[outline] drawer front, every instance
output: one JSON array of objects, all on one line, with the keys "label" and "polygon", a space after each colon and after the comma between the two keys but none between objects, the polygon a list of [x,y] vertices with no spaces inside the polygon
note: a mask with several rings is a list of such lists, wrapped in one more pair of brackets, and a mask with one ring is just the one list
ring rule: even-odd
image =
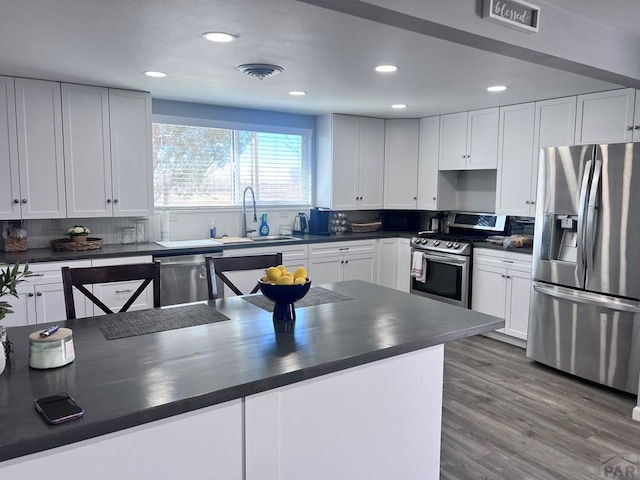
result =
[{"label": "drawer front", "polygon": [[363,254],[372,254],[376,252],[376,240],[372,240],[370,241],[356,241],[334,242],[330,242],[319,244],[311,244],[309,252],[309,259],[316,258],[333,257],[342,255]]},{"label": "drawer front", "polygon": [[[102,284],[94,284],[93,289],[94,295],[100,299],[111,309],[117,313],[142,283],[142,281],[131,281],[129,282],[118,282]],[[151,283],[136,300],[129,310],[130,311],[153,308],[153,293]],[[94,315],[100,315],[105,314],[99,307],[94,305]]]},{"label": "drawer front", "polygon": [[283,258],[283,262],[288,268],[290,263],[295,262],[306,262],[308,255],[308,245],[304,244],[305,245],[291,245],[287,246],[283,245],[278,245],[266,247],[243,249],[225,249],[223,255],[226,257],[245,256],[282,253]]},{"label": "drawer front", "polygon": [[92,260],[91,265],[94,267],[105,266],[124,265],[128,265],[142,263],[153,263],[153,256],[134,256],[132,257],[122,257],[114,258],[96,259]]},{"label": "drawer front", "polygon": [[[52,262],[45,262],[29,264],[29,269],[32,273],[25,281],[25,285],[37,285],[57,283],[62,283],[62,278],[61,269],[66,266],[70,268],[86,268],[91,266],[91,261],[87,260],[87,261]],[[23,264],[20,268],[24,268]]]},{"label": "drawer front", "polygon": [[504,268],[531,273],[532,255],[506,251],[502,252],[498,250],[480,249],[475,249],[473,253],[473,258],[474,264]]}]

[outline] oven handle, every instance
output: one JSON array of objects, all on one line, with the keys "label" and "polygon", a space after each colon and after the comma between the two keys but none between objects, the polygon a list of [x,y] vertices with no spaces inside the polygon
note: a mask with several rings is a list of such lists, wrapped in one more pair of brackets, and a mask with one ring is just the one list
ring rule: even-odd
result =
[{"label": "oven handle", "polygon": [[463,266],[467,263],[466,260],[462,260],[440,256],[429,255],[427,254],[423,254],[423,258],[444,264],[451,265],[458,265]]}]

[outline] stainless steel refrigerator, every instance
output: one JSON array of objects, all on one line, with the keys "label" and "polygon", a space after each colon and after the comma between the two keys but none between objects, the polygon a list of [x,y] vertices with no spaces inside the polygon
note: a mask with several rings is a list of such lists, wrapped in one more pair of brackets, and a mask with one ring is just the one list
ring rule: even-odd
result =
[{"label": "stainless steel refrigerator", "polygon": [[533,282],[527,346],[527,357],[572,374],[637,395],[640,372],[640,143],[545,148],[541,149],[533,258]]}]

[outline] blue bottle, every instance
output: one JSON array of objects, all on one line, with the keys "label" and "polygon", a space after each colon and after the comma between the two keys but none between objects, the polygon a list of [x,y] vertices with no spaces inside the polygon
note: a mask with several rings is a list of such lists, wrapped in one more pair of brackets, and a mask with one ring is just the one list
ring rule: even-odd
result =
[{"label": "blue bottle", "polygon": [[259,235],[262,236],[268,236],[269,234],[269,227],[267,221],[267,213],[262,213],[261,218],[261,224],[259,230]]}]

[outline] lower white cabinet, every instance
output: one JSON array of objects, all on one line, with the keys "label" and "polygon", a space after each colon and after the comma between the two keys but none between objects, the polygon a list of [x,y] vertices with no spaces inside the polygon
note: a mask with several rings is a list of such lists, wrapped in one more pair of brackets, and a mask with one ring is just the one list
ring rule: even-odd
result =
[{"label": "lower white cabinet", "polygon": [[472,310],[505,319],[505,328],[497,331],[526,341],[528,323],[531,283],[531,255],[514,252],[476,248],[473,253],[472,296]]},{"label": "lower white cabinet", "polygon": [[[132,281],[128,282],[116,282],[93,285],[93,294],[114,312],[118,312],[142,283],[142,281]],[[96,259],[92,260],[91,265],[93,267],[122,265],[144,263],[153,263],[153,256],[136,256],[134,257],[127,257]],[[133,311],[153,308],[153,287],[151,283],[141,294],[127,311]],[[104,315],[105,313],[96,305],[91,302],[91,308],[90,315]]]},{"label": "lower white cabinet", "polygon": [[376,240],[362,241],[329,242],[320,244],[312,244],[309,248],[309,275],[314,284],[326,283],[350,280],[361,280],[372,283],[376,283]]},{"label": "lower white cabinet", "polygon": [[377,284],[383,286],[403,291],[408,293],[410,286],[410,240],[403,238],[378,239],[377,254]]}]

